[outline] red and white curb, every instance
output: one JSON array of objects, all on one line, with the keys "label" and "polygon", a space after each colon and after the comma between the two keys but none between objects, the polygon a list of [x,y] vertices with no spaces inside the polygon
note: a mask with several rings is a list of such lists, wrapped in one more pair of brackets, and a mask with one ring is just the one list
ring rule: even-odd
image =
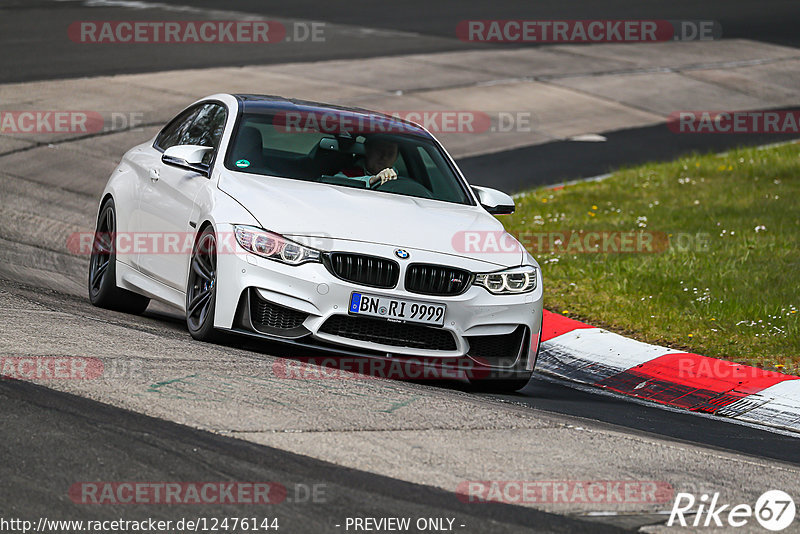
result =
[{"label": "red and white curb", "polygon": [[606,389],[618,393],[674,407],[800,432],[800,377],[773,372],[731,362],[644,343],[549,312],[545,311],[540,352],[536,367],[537,372]]}]

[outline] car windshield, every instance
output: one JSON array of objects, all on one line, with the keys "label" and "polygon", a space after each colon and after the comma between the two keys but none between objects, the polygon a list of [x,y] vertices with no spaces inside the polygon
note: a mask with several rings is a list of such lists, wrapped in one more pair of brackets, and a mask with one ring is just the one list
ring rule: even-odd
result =
[{"label": "car windshield", "polygon": [[462,204],[472,204],[463,184],[436,142],[420,135],[416,127],[381,116],[327,110],[323,112],[304,112],[282,111],[270,113],[246,113],[242,115],[225,160],[225,166],[232,170],[260,175],[281,177],[384,192]]}]

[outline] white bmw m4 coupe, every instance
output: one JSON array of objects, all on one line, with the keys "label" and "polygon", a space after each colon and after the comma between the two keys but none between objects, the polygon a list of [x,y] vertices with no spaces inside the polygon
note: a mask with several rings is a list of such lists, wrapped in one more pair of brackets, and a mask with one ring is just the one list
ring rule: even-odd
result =
[{"label": "white bmw m4 coupe", "polygon": [[328,352],[331,356],[414,362],[431,369],[454,368],[460,377],[496,390],[515,390],[525,386],[533,371],[541,337],[542,279],[538,263],[503,227],[494,215],[513,212],[514,202],[508,195],[486,187],[470,186],[449,154],[427,130],[411,122],[374,112],[270,96],[217,94],[194,103],[171,120],[154,138],[127,151],[109,179],[100,202],[89,267],[89,297],[95,306],[141,314],[152,298],[185,312],[188,330],[195,339],[208,341],[233,333]]}]

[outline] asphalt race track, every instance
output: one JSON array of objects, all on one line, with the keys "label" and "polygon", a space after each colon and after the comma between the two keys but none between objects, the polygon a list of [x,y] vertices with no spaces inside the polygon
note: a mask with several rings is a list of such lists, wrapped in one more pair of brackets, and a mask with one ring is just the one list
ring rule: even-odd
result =
[{"label": "asphalt race track", "polygon": [[[100,478],[158,480],[207,480],[223,478],[234,480],[281,480],[288,490],[286,502],[258,512],[267,516],[278,515],[294,532],[331,532],[346,516],[391,515],[414,517],[456,517],[473,531],[515,532],[534,524],[539,532],[615,532],[619,529],[521,507],[492,503],[479,507],[458,501],[449,492],[340,467],[276,449],[258,446],[96,403],[89,400],[23,383],[6,381],[0,384],[0,396],[3,406],[3,478],[6,482],[0,492],[3,503],[11,503],[16,516],[37,517],[46,501],[50,517],[74,517],[73,505],[63,499],[77,472],[91,480]],[[133,520],[140,518],[175,519],[173,509],[147,510],[145,506],[104,506],[93,516],[100,520],[121,517]],[[198,517],[236,516],[241,508],[204,506],[192,507],[191,514]],[[306,495],[306,488],[318,487],[316,497]],[[18,465],[27,466],[24,478],[18,475]]]},{"label": "asphalt race track", "polygon": [[[0,518],[125,519],[240,516],[279,517],[282,532],[344,532],[347,517],[454,518],[454,532],[617,532],[664,524],[672,501],[628,509],[462,502],[454,495],[459,483],[469,480],[668,480],[675,490],[728,491],[743,503],[773,486],[799,494],[800,450],[793,435],[665,409],[537,376],[517,395],[475,393],[462,384],[373,380],[280,380],[270,375],[277,362],[300,356],[287,348],[237,339],[220,346],[192,342],[180,315],[155,304],[140,318],[93,308],[85,295],[87,258],[67,254],[51,229],[78,231],[90,226],[106,176],[72,175],[68,184],[53,176],[4,175],[0,168],[0,349],[4,356],[54,355],[100,358],[110,366],[135,372],[101,380],[36,384],[0,378]],[[130,2],[15,0],[0,3],[0,84],[216,66],[266,64],[482,48],[452,38],[458,20],[473,18],[617,18],[712,19],[721,22],[725,35],[799,47],[798,8],[791,2],[726,2],[723,10],[691,1],[625,2],[478,2],[349,3],[300,1],[291,3],[230,0],[223,9],[206,0],[163,0],[133,8]],[[462,159],[459,163],[473,182],[516,190],[602,174],[623,165],[671,158],[692,151],[719,151],[739,145],[756,145],[787,140],[781,135],[672,137],[663,125],[612,131],[602,143],[559,141]],[[287,21],[323,21],[330,24],[330,46],[283,43],[268,51],[234,45],[210,47],[143,45],[112,49],[72,43],[57,46],[48,38],[75,20],[157,19],[219,19],[260,15]],[[277,481],[288,489],[286,502],[257,508],[239,505],[78,505],[69,498],[69,488],[78,482],[103,481]],[[127,147],[100,144],[110,158],[118,158]],[[314,484],[323,489],[318,500],[307,497]]]},{"label": "asphalt race track", "polygon": [[606,142],[557,141],[490,154],[459,159],[459,167],[477,185],[486,185],[510,192],[517,192],[534,186],[553,185],[568,181],[602,175],[626,165],[633,165],[656,161],[666,161],[692,152],[705,153],[716,153],[740,146],[757,146],[787,141],[787,136],[779,134],[747,134],[732,136],[723,136],[711,134],[699,134],[688,136],[674,136],[662,125],[614,131],[604,135]]},{"label": "asphalt race track", "polygon": [[[598,3],[587,0],[569,3],[553,1],[529,3],[510,0],[491,2],[451,0],[433,3],[420,0],[391,3],[362,0],[348,2],[346,10],[337,2],[324,3],[311,0],[291,2],[248,0],[231,0],[221,4],[212,0],[173,0],[127,3],[174,9],[140,9],[120,11],[119,7],[127,2],[92,2],[84,0],[4,0],[0,22],[5,52],[0,60],[0,82],[167,70],[225,65],[240,65],[379,56],[406,53],[463,49],[467,44],[454,39],[455,27],[461,19],[629,19],[638,17],[656,19],[705,19],[718,21],[722,25],[724,38],[745,38],[792,46],[800,44],[797,29],[797,9],[793,2],[774,0],[751,2],[744,0],[726,1],[723,10],[714,5],[685,0],[678,1],[660,0],[653,2],[618,1]],[[184,19],[197,20],[231,19],[250,15],[264,15],[282,20],[323,21],[330,24],[332,36],[323,48],[313,43],[280,43],[266,49],[231,45],[210,47],[198,54],[193,46],[137,45],[122,47],[110,54],[108,48],[70,43],[54,47],[47,37],[64,32],[71,21],[79,20],[154,19],[160,20]],[[359,27],[372,28],[370,32],[358,32]],[[174,10],[188,5],[189,10]]]}]

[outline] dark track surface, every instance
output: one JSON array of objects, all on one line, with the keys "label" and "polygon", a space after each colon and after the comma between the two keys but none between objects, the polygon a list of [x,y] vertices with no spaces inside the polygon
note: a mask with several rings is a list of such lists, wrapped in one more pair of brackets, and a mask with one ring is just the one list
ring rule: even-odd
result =
[{"label": "dark track surface", "polygon": [[[618,532],[614,526],[504,504],[463,504],[452,493],[333,465],[314,459],[189,428],[23,382],[0,380],[0,426],[3,430],[0,445],[4,460],[0,473],[5,483],[0,486],[0,501],[4,502],[0,515],[36,521],[46,509],[48,518],[96,520],[138,520],[149,518],[175,521],[183,517],[277,517],[284,532],[341,532],[346,517],[455,517],[461,532]],[[594,395],[537,377],[518,395],[491,396],[547,412],[587,419],[632,433],[671,438],[691,443],[800,465],[800,455],[794,438],[715,420],[645,406],[614,397]],[[140,505],[82,505],[71,502],[67,495],[70,485],[84,481],[147,481],[151,482],[232,481],[278,482],[288,488],[288,501],[267,507],[223,505],[164,506]],[[325,497],[317,502],[301,502],[293,498],[296,486],[307,487],[322,484]]]},{"label": "dark track surface", "polygon": [[626,429],[708,446],[800,465],[800,450],[797,437],[778,434],[764,430],[728,422],[721,418],[700,417],[685,412],[666,410],[653,406],[633,402],[619,396],[599,395],[575,389],[564,384],[535,377],[522,391],[514,395],[491,395],[509,402],[518,403],[549,412],[584,418],[620,426]]},{"label": "dark track surface", "polygon": [[[0,416],[2,463],[0,467],[0,517],[29,519],[35,522],[43,515],[51,519],[124,520],[160,519],[245,517],[278,518],[281,532],[345,532],[346,517],[454,517],[457,533],[508,532],[620,532],[618,528],[521,507],[494,503],[469,504],[459,501],[453,493],[350,469],[276,449],[243,442],[137,414],[23,382],[0,380]],[[278,482],[287,488],[287,502],[269,505],[88,505],[72,503],[67,492],[73,483],[104,481],[179,482],[235,481]],[[318,502],[304,502],[305,488],[321,485]]]},{"label": "dark track surface", "polygon": [[[694,0],[660,0],[645,2],[626,0],[564,2],[556,0],[539,0],[535,2],[521,2],[513,0],[501,0],[492,2],[449,0],[434,2],[415,0],[391,3],[366,0],[349,0],[345,6],[337,3],[320,4],[314,0],[298,0],[290,2],[251,0],[232,0],[225,3],[228,9],[250,11],[278,16],[306,18],[331,22],[407,31],[452,38],[456,24],[461,20],[482,19],[665,19],[669,20],[686,19],[716,20],[722,25],[724,38],[746,38],[794,46],[800,44],[797,23],[800,19],[796,3],[789,0],[698,2]],[[220,4],[214,0],[166,0],[165,3],[209,7]]]},{"label": "dark track surface", "polygon": [[[423,0],[404,2],[377,2],[366,0],[321,3],[315,0],[301,0],[290,2],[247,0],[167,0],[151,3],[163,6],[149,9],[100,6],[88,8],[83,0],[60,2],[52,0],[5,0],[0,5],[0,30],[4,51],[0,59],[0,83],[195,68],[382,56],[420,52],[432,52],[490,46],[514,46],[464,43],[456,38],[455,29],[459,21],[473,19],[620,19],[715,20],[721,24],[723,38],[743,38],[800,47],[800,33],[796,30],[800,17],[796,2],[789,0],[767,0],[760,2],[742,0],[699,4],[693,0],[624,1],[596,2],[589,0],[568,3],[557,1],[518,2],[511,0],[484,2],[479,0],[431,2]],[[68,38],[67,29],[75,21],[151,20],[231,20],[233,14],[215,13],[211,9],[275,18],[311,20],[346,26],[332,26],[326,29],[324,42],[293,42],[262,45],[246,44],[77,44]],[[354,33],[355,27],[387,30],[377,35]],[[190,6],[188,12],[175,9]]]},{"label": "dark track surface", "polygon": [[457,162],[471,184],[497,188],[512,193],[538,186],[556,184],[566,181],[604,174],[625,166],[657,161],[666,161],[691,153],[715,153],[742,146],[755,146],[792,140],[796,136],[773,134],[674,134],[664,123],[659,125],[603,133],[608,140],[604,142],[559,141],[491,154],[461,159]]}]

